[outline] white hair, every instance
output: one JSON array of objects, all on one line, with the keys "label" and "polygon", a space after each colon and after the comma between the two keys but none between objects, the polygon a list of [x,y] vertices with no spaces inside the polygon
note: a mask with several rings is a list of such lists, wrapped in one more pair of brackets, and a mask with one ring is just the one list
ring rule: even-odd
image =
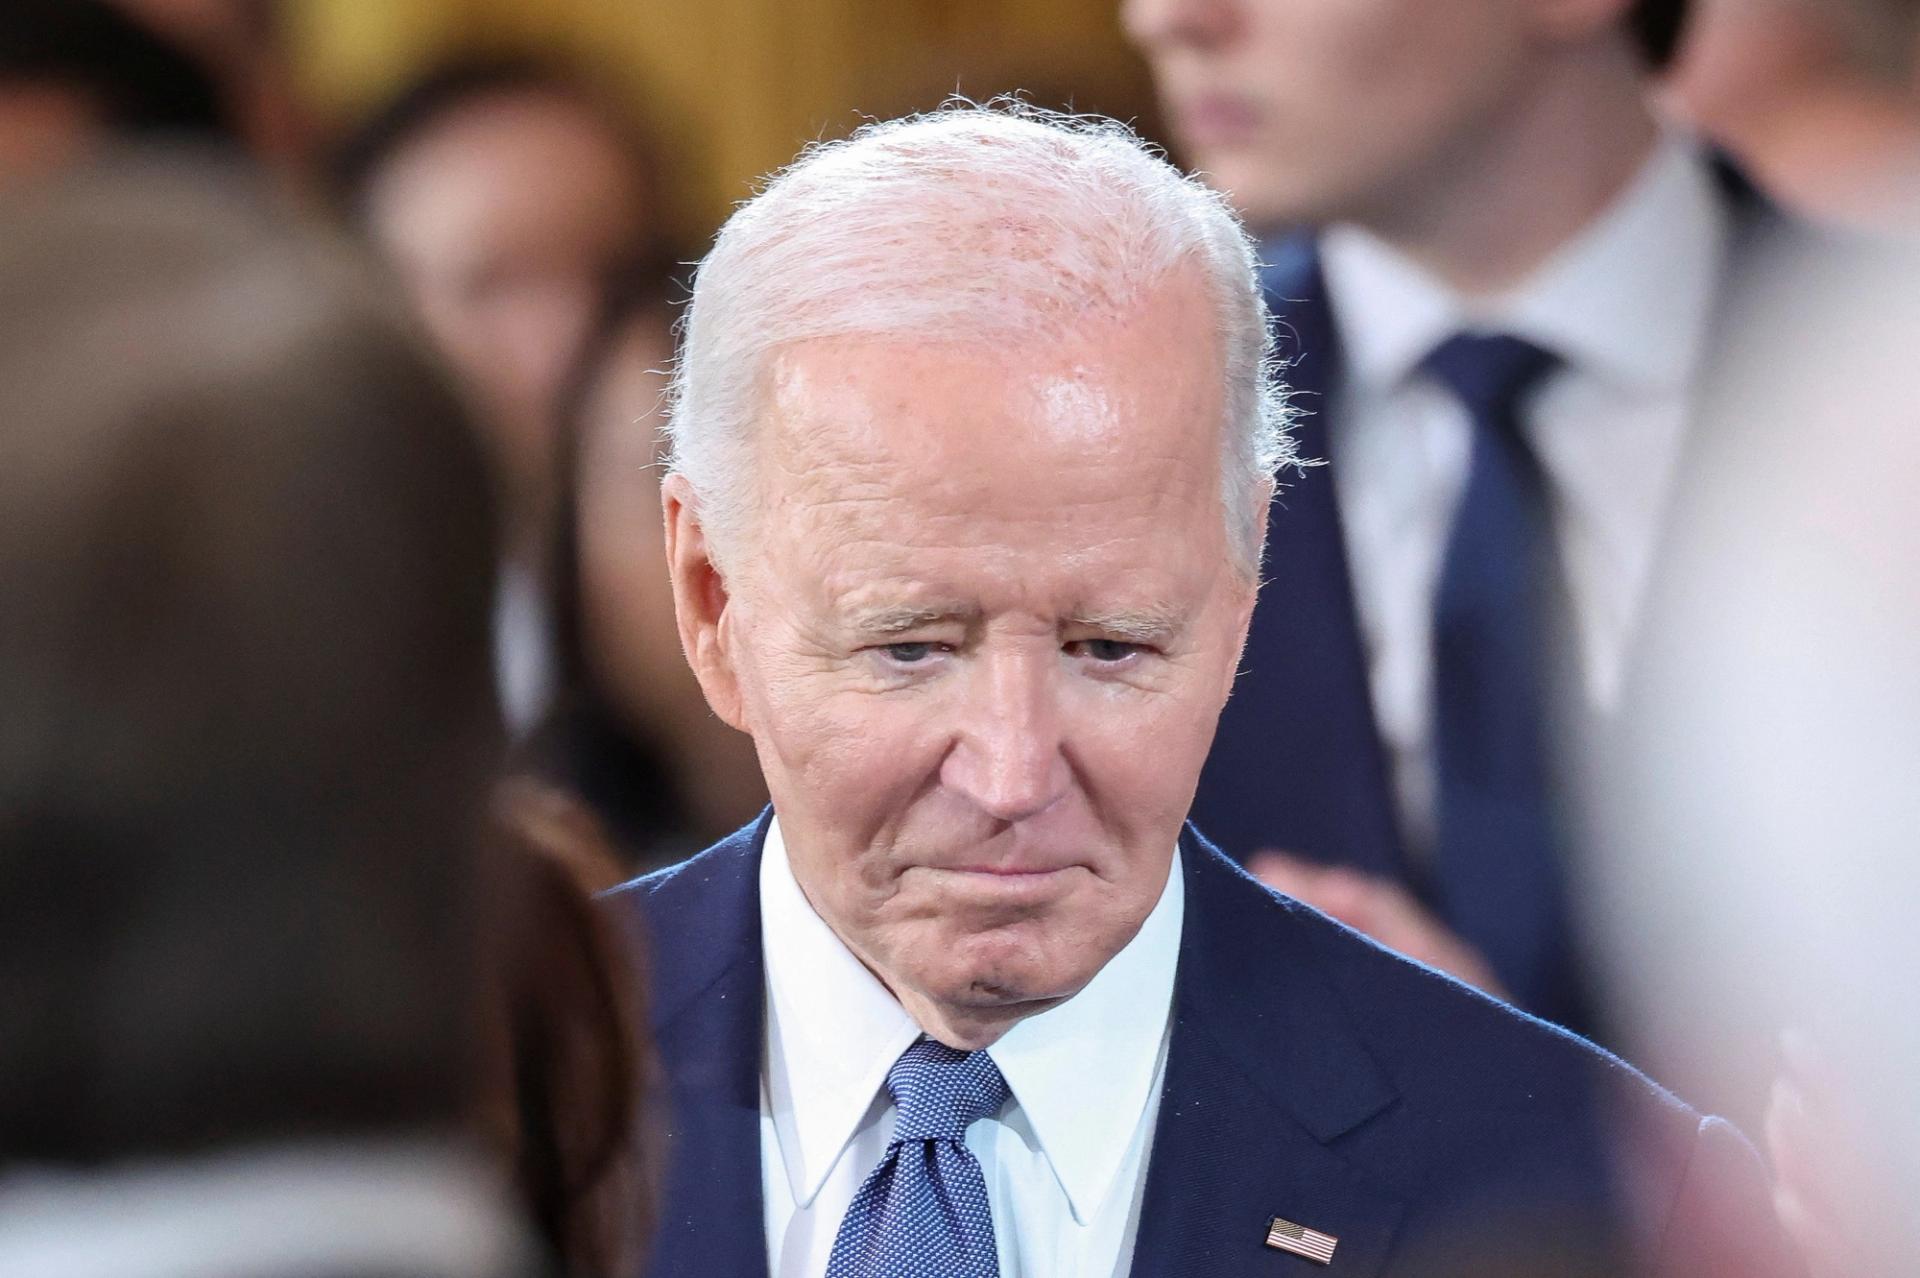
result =
[{"label": "white hair", "polygon": [[923,336],[947,340],[1059,340],[1097,314],[1119,314],[1184,266],[1201,268],[1224,352],[1223,505],[1236,565],[1251,576],[1259,570],[1263,508],[1279,466],[1296,462],[1273,364],[1272,341],[1253,243],[1220,195],[1177,170],[1122,123],[1095,117],[1069,116],[1003,100],[983,106],[958,102],[928,114],[869,124],[845,140],[813,145],[732,215],[698,269],[670,395],[671,470],[685,476],[710,541],[718,550],[733,543],[752,507],[754,429],[768,360],[787,344],[830,336]]}]

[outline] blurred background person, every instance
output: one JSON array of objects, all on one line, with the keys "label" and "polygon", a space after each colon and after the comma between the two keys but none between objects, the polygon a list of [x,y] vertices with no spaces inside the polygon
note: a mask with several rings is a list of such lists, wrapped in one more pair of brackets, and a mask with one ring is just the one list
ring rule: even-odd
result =
[{"label": "blurred background person", "polygon": [[1912,909],[1920,897],[1920,864],[1911,847],[1920,822],[1920,536],[1912,492],[1920,467],[1920,385],[1910,349],[1920,326],[1920,255],[1910,247],[1829,247],[1788,246],[1770,256],[1727,320],[1728,360],[1702,394],[1702,457],[1677,505],[1672,545],[1648,606],[1642,687],[1604,774],[1605,854],[1590,859],[1582,884],[1606,943],[1600,947],[1637,1059],[1684,1094],[1743,1118],[1773,1156],[1783,1223],[1802,1240],[1814,1276],[1920,1274],[1920,1110],[1912,1091],[1920,1069],[1920,1009],[1911,992],[1920,952]]},{"label": "blurred background person", "polygon": [[472,392],[503,478],[508,525],[499,627],[501,678],[510,723],[523,730],[538,716],[552,685],[551,654],[545,650],[544,576],[553,506],[555,403],[611,273],[626,263],[659,259],[655,163],[641,136],[579,72],[533,58],[503,57],[448,63],[403,88],[342,145],[338,178],[346,211],[391,269],[435,340]]},{"label": "blurred background person", "polygon": [[57,173],[110,145],[155,142],[239,151],[240,133],[211,73],[178,44],[100,0],[11,0],[0,8],[0,185]]},{"label": "blurred background person", "polygon": [[1580,857],[1582,815],[1563,799],[1590,734],[1612,722],[1628,686],[1639,610],[1690,435],[1689,400],[1713,357],[1715,318],[1768,213],[1695,142],[1656,119],[1649,93],[1685,25],[1685,0],[1472,0],[1126,0],[1122,20],[1153,64],[1173,129],[1185,153],[1271,235],[1269,284],[1306,454],[1331,461],[1288,487],[1272,510],[1264,591],[1239,680],[1195,806],[1196,820],[1277,888],[1321,906],[1386,942],[1585,1033],[1603,1032],[1579,948],[1567,874]]},{"label": "blurred background person", "polygon": [[1678,114],[1737,157],[1744,169],[1774,197],[1809,217],[1857,228],[1920,232],[1920,4],[1912,0],[1697,0],[1698,13],[1663,97]]},{"label": "blurred background person", "polygon": [[310,193],[318,175],[313,171],[318,123],[298,84],[287,29],[290,7],[282,0],[110,0],[117,8],[195,58],[216,81],[223,106],[251,153],[293,189]]},{"label": "blurred background person", "polygon": [[664,395],[672,354],[670,297],[677,285],[656,270],[627,272],[612,286],[562,398],[553,590],[557,681],[550,709],[530,748],[535,766],[582,799],[601,818],[633,869],[653,869],[692,854],[751,819],[768,800],[751,740],[712,714],[682,653],[666,566],[660,492]]},{"label": "blurred background person", "polygon": [[[458,398],[347,254],[287,228],[243,181],[178,161],[79,174],[0,204],[0,388],[10,407],[0,449],[0,893],[0,1272],[28,1274],[510,1274],[615,1271],[628,1233],[646,1221],[636,1150],[640,1046],[615,938],[597,932],[555,829],[496,817],[491,796],[505,749],[488,653],[497,525],[487,464]],[[621,1219],[601,1220],[610,1185],[620,1186]]]}]

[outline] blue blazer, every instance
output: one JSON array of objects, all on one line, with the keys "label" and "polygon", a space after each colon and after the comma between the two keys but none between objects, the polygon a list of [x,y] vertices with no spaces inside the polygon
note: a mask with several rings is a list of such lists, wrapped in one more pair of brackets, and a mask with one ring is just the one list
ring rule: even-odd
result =
[{"label": "blue blazer", "polygon": [[[1189,827],[1182,840],[1186,896],[1169,1053],[1131,1273],[1138,1278],[1288,1278],[1324,1272],[1347,1278],[1439,1278],[1451,1274],[1586,1274],[1776,1278],[1796,1273],[1776,1232],[1758,1159],[1740,1135],[1720,1120],[1704,1120],[1612,1056],[1392,953],[1252,880]],[[765,1001],[757,870],[769,818],[683,864],[627,884],[602,898],[607,909],[648,941],[653,1033],[668,1095],[660,1223],[644,1273],[652,1278],[765,1278],[767,1258],[761,1188],[759,1099]],[[1339,1238],[1330,1269],[1264,1245],[1274,1216]]]}]

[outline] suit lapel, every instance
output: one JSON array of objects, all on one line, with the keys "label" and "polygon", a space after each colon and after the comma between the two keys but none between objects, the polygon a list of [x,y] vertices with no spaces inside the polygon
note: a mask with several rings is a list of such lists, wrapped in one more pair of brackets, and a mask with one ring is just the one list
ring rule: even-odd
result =
[{"label": "suit lapel", "polygon": [[[1241,677],[1227,706],[1193,807],[1196,822],[1238,861],[1267,846],[1395,877],[1404,869],[1386,761],[1373,716],[1366,655],[1352,596],[1343,531],[1329,465],[1305,469],[1276,495],[1269,516],[1263,588],[1249,634]],[[1276,260],[1264,275],[1302,457],[1324,461],[1331,455],[1329,421],[1334,411],[1340,362],[1338,337],[1315,246],[1304,238],[1272,246]]]},{"label": "suit lapel", "polygon": [[[1295,909],[1246,879],[1192,831],[1182,843],[1188,896],[1167,1073],[1154,1139],[1132,1271],[1134,1278],[1297,1278],[1314,1274],[1367,1278],[1383,1271],[1405,1204],[1338,1153],[1338,1139],[1394,1103],[1398,1095],[1356,1035],[1291,913]],[[1266,1246],[1267,1226],[1277,1216],[1339,1239],[1329,1266]]]},{"label": "suit lapel", "polygon": [[647,899],[646,911],[655,963],[656,1043],[667,1079],[667,1167],[651,1260],[644,1272],[660,1277],[713,1274],[765,1278],[767,1265],[760,1159],[759,1063],[762,1055],[764,986],[758,903],[758,866],[768,824],[765,814],[755,826],[673,872]]}]

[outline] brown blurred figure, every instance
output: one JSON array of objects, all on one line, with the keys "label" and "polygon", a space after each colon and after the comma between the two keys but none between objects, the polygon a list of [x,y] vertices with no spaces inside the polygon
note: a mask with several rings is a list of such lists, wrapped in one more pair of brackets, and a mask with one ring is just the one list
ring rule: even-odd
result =
[{"label": "brown blurred figure", "polygon": [[563,398],[553,585],[557,682],[551,710],[533,745],[539,765],[601,815],[632,867],[652,869],[688,856],[746,822],[768,801],[752,740],[713,715],[682,653],[666,566],[660,490],[662,404],[673,351],[668,280],[655,272],[633,272],[613,286]]},{"label": "brown blurred figure", "polygon": [[514,849],[510,918],[496,946],[492,1060],[507,1072],[491,1079],[489,1127],[508,1163],[519,1198],[563,1276],[579,1278],[626,1274],[651,1232],[656,1176],[648,1155],[659,1142],[643,1102],[654,1072],[634,972],[645,972],[643,938],[616,934],[614,920],[593,906],[593,896],[617,884],[627,872],[599,821],[569,796],[525,777],[504,786],[498,809]]},{"label": "brown blurred figure", "polygon": [[1677,113],[1731,151],[1769,193],[1812,218],[1864,229],[1920,230],[1920,4],[1913,0],[1699,0],[1699,14],[1665,94]]},{"label": "brown blurred figure", "polygon": [[[10,405],[0,454],[0,1042],[0,1273],[517,1275],[616,1267],[642,1211],[634,1150],[639,1081],[623,957],[590,917],[566,838],[525,819],[503,828],[490,807],[504,747],[487,652],[497,540],[490,477],[460,401],[350,257],[284,226],[245,183],[178,160],[168,166],[80,174],[0,206],[0,390]],[[507,1138],[518,1205],[481,1137]],[[614,1185],[625,1215],[603,1218]]]}]

